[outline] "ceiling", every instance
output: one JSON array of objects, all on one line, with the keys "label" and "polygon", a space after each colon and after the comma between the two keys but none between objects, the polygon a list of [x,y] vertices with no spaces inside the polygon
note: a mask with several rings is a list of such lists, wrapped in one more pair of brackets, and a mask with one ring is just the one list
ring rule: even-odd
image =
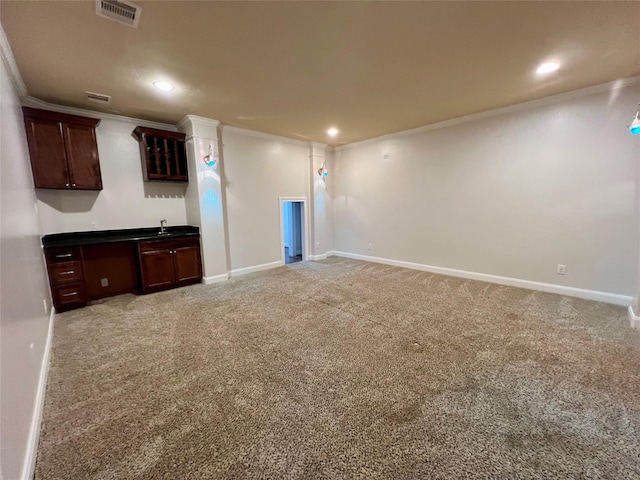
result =
[{"label": "ceiling", "polygon": [[[93,2],[1,1],[0,18],[29,94],[44,101],[176,124],[186,113],[216,119],[226,124],[298,139],[339,145],[640,74],[640,2],[236,2],[136,1],[143,9],[137,30],[96,15]],[[561,69],[540,79],[534,72],[540,63],[552,59],[561,63]],[[113,96],[111,105],[106,108],[85,99],[85,90]],[[155,80],[168,80],[177,87],[171,92],[160,92],[151,85]],[[332,140],[325,131],[334,126],[341,132]]]}]

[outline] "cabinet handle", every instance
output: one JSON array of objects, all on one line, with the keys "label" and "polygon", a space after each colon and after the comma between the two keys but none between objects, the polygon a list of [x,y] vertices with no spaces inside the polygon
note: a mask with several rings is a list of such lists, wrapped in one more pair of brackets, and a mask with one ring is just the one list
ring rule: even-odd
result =
[{"label": "cabinet handle", "polygon": [[74,270],[70,270],[72,271],[60,272],[60,275],[69,275],[75,273],[75,271]]},{"label": "cabinet handle", "polygon": [[65,258],[70,257],[74,254],[70,253],[66,253],[68,254],[60,254],[56,255],[56,258]]},{"label": "cabinet handle", "polygon": [[70,187],[70,184],[68,183],[66,183],[66,187]]},{"label": "cabinet handle", "polygon": [[76,184],[74,183],[73,182],[72,187],[76,187]]},{"label": "cabinet handle", "polygon": [[74,296],[78,295],[78,292],[72,292],[74,293],[70,293],[62,294],[62,297],[67,297]]}]

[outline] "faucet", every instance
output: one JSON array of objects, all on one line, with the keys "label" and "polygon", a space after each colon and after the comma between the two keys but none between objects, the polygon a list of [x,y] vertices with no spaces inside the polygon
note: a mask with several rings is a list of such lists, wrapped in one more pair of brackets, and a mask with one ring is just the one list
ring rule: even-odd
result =
[{"label": "faucet", "polygon": [[161,226],[160,230],[160,234],[164,234],[165,233],[164,228],[164,224],[167,222],[166,219],[162,219],[160,222]]}]

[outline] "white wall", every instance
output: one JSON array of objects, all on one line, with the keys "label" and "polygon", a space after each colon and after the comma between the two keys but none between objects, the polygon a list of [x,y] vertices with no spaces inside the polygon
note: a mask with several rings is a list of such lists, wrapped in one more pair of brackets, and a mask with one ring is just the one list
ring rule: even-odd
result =
[{"label": "white wall", "polygon": [[44,312],[43,299],[51,306],[48,284],[40,242],[41,233],[20,103],[7,72],[3,57],[0,74],[1,99],[0,184],[0,401],[1,406],[0,421],[2,428],[0,439],[0,478],[19,479],[27,451],[30,428],[36,405],[39,377],[44,354],[49,324],[49,314]]},{"label": "white wall", "polygon": [[[162,218],[167,220],[167,226],[187,224],[185,197],[186,185],[161,182],[143,182],[139,144],[132,134],[135,127],[146,122],[124,117],[106,117],[94,112],[83,112],[88,116],[102,119],[96,130],[98,148],[103,186],[103,191],[74,191],[38,189],[37,194],[43,230],[45,234],[62,232],[85,231],[94,229],[101,230],[160,226],[159,222]],[[164,128],[175,130],[171,125]]]},{"label": "white wall", "polygon": [[[384,138],[340,148],[336,153],[334,205],[336,250],[351,253],[618,294],[635,296],[638,259],[638,168],[640,161],[640,138],[631,136],[626,128],[640,98],[640,86],[636,85],[618,90],[531,104],[524,109],[444,128]],[[556,264],[566,264],[566,276],[556,275]]]},{"label": "white wall", "polygon": [[307,144],[274,137],[261,137],[243,133],[238,129],[225,127],[222,134],[224,149],[224,168],[227,185],[227,206],[230,246],[231,269],[235,270],[281,261],[281,251],[279,197],[308,197],[309,181],[309,149]]}]

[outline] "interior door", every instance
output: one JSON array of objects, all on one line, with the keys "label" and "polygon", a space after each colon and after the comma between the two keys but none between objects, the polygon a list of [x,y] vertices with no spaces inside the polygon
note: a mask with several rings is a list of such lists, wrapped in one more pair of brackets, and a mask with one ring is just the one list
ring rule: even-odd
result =
[{"label": "interior door", "polygon": [[290,256],[295,256],[302,255],[302,230],[301,226],[302,220],[302,211],[301,213],[302,206],[302,202],[292,202],[292,228],[291,232],[292,240],[292,245],[290,248]]}]

